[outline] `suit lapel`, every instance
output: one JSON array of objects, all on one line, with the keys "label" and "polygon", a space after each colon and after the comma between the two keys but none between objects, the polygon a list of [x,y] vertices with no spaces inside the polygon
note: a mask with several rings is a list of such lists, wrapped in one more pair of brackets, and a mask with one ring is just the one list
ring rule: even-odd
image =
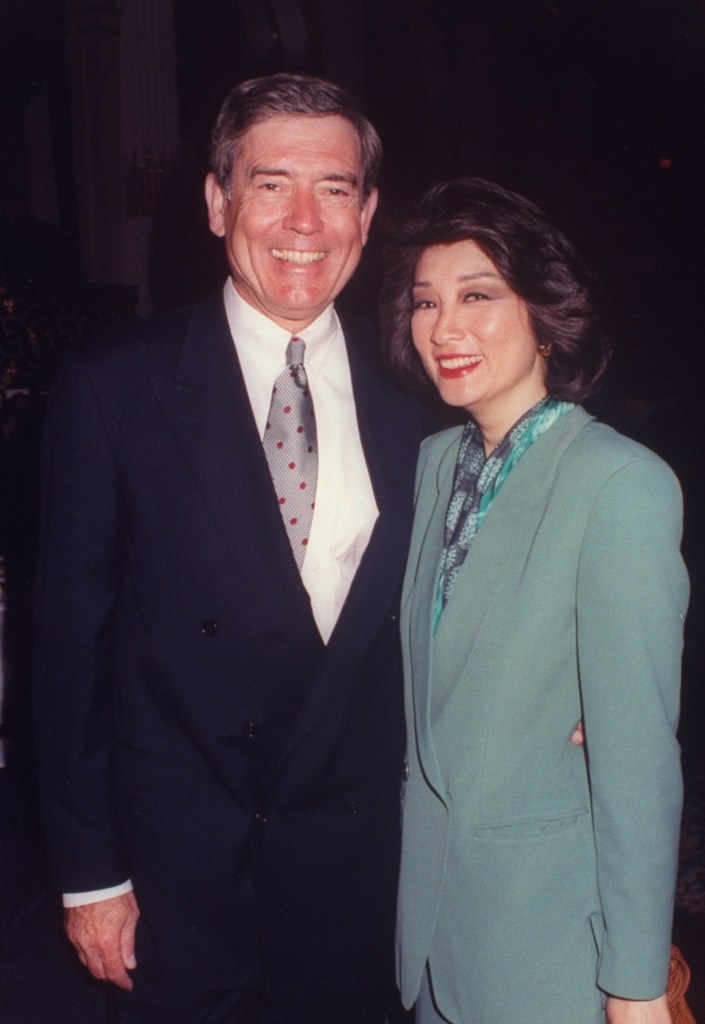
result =
[{"label": "suit lapel", "polygon": [[[328,647],[328,658],[349,658],[351,649],[365,650],[399,591],[401,572],[407,556],[412,512],[412,485],[420,436],[420,416],[415,408],[409,416],[409,403],[399,399],[377,369],[368,362],[364,349],[349,343],[348,348],[360,437],[379,513],[373,532]],[[346,327],[346,338],[352,334]]]},{"label": "suit lapel", "polygon": [[371,354],[366,352],[351,324],[343,320],[361,440],[379,512],[368,546],[359,566],[340,616],[322,657],[319,670],[307,694],[300,716],[282,757],[287,756],[325,711],[343,715],[355,697],[360,663],[388,613],[398,592],[408,546],[412,514],[412,492],[414,472],[422,426],[422,410],[413,403],[399,395],[385,380]]},{"label": "suit lapel", "polygon": [[[222,302],[219,297],[195,309],[183,342],[178,366],[173,377],[155,379],[152,384],[164,416],[190,468],[200,494],[218,528],[224,544],[225,565],[231,556],[233,571],[239,570],[273,621],[273,628],[280,628],[286,636],[315,640],[317,632],[274,496],[271,480]],[[282,599],[273,601],[275,592]]]}]

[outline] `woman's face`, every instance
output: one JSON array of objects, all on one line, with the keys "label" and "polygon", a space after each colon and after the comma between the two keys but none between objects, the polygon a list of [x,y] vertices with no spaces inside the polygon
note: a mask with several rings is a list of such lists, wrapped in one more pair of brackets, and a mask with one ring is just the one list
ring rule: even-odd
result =
[{"label": "woman's face", "polygon": [[525,411],[546,394],[545,361],[539,354],[531,328],[526,304],[507,284],[489,257],[471,239],[427,248],[417,263],[413,286],[412,338],[427,373],[446,403],[463,408],[472,415],[488,441],[496,444]]}]

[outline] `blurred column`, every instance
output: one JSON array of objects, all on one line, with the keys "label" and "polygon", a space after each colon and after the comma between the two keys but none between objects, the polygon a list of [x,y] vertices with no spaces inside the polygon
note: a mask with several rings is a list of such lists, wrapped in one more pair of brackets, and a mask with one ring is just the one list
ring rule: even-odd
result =
[{"label": "blurred column", "polygon": [[71,0],[70,59],[76,154],[76,174],[82,254],[88,278],[94,282],[132,284],[138,288],[140,313],[148,313],[151,307],[149,282],[152,238],[165,178],[178,155],[178,130],[173,12],[171,0]]},{"label": "blurred column", "polygon": [[123,0],[123,22],[121,71],[122,131],[125,158],[127,207],[125,248],[127,259],[127,282],[139,288],[139,312],[145,314],[152,311],[151,290],[152,245],[166,180],[176,163],[179,149],[176,72],[176,48],[172,0]]},{"label": "blurred column", "polygon": [[126,203],[121,125],[120,80],[120,35],[122,24],[122,3],[105,0],[70,0],[69,63],[76,162],[76,190],[81,253],[88,279],[92,282],[126,283],[125,227]]}]

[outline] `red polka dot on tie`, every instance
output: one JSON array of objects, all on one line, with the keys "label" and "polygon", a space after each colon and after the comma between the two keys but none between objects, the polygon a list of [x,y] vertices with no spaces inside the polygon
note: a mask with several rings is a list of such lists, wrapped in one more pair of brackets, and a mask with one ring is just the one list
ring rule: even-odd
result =
[{"label": "red polka dot on tie", "polygon": [[298,523],[298,519],[295,517],[291,519],[290,520],[290,525],[295,525]]},{"label": "red polka dot on tie", "polygon": [[299,486],[300,486],[300,489],[305,490],[307,486],[306,482],[302,481]]},{"label": "red polka dot on tie", "polygon": [[285,504],[286,500],[286,498],[284,497],[280,497],[279,500],[279,504],[281,505]]},{"label": "red polka dot on tie", "polygon": [[301,543],[305,546],[308,544],[308,538],[304,538]]},{"label": "red polka dot on tie", "polygon": [[307,451],[309,454],[312,453],[313,449],[313,446],[308,446]]},{"label": "red polka dot on tie", "polygon": [[285,406],[283,410],[284,413],[287,414],[291,412],[291,406]]},{"label": "red polka dot on tie", "polygon": [[294,463],[296,462],[291,462],[287,465],[290,469],[294,469],[296,464]]},{"label": "red polka dot on tie", "polygon": [[298,426],[297,429],[297,433],[302,433],[304,429],[303,426]]},{"label": "red polka dot on tie", "polygon": [[278,449],[282,449],[283,447],[283,442],[279,441],[276,446],[277,446]]}]

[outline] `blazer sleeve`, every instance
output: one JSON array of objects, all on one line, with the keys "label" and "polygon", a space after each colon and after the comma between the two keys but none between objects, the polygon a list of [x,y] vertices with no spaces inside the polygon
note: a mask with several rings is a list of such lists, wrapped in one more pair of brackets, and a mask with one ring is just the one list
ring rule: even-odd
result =
[{"label": "blazer sleeve", "polygon": [[689,594],[687,576],[679,553],[682,513],[679,486],[669,468],[654,456],[634,458],[605,481],[591,507],[581,549],[577,586],[578,659],[594,826],[602,920],[593,922],[601,948],[598,984],[607,993],[631,999],[654,999],[666,990],[668,972],[682,797],[679,748],[676,739],[683,623]]},{"label": "blazer sleeve", "polygon": [[119,851],[110,786],[113,725],[112,648],[114,615],[120,586],[122,517],[117,468],[107,426],[107,404],[100,402],[84,360],[72,352],[63,361],[48,408],[43,449],[43,492],[36,596],[35,675],[35,712],[39,786],[55,885],[66,893],[99,889],[122,883],[129,873]]}]

